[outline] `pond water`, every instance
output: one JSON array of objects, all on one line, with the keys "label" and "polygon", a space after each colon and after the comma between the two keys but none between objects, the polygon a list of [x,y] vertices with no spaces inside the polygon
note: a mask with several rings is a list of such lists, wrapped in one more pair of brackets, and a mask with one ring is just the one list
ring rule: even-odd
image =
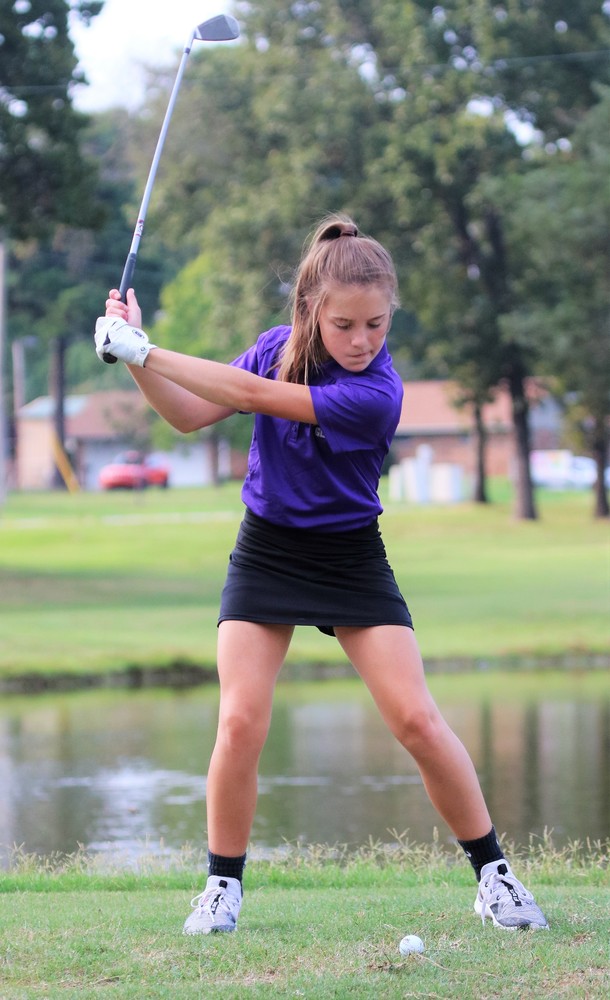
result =
[{"label": "pond water", "polygon": [[[14,844],[39,855],[73,851],[80,845],[92,852],[107,852],[132,860],[144,854],[178,851],[183,845],[204,848],[205,773],[214,738],[218,692],[214,686],[187,690],[109,691],[0,699],[0,862],[5,865]],[[389,843],[406,830],[411,841],[429,842],[437,825],[442,840],[450,841],[450,834],[429,803],[413,762],[386,730],[360,681],[349,680],[314,683],[289,682],[278,685],[271,733],[261,761],[259,806],[252,836],[252,849],[274,848],[284,843],[363,845],[371,839]],[[501,675],[490,696],[489,684],[479,698],[462,693],[458,679],[438,701],[443,713],[472,754],[497,829],[519,845],[550,828],[556,845],[576,839],[608,837],[610,829],[610,685],[607,697],[554,695],[517,696]]]}]

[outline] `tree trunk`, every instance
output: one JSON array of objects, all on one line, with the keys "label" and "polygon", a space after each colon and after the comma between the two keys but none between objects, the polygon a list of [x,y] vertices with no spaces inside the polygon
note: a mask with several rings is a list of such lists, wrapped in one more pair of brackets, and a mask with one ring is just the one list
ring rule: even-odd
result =
[{"label": "tree trunk", "polygon": [[[65,356],[67,343],[65,338],[60,336],[53,341],[50,377],[50,394],[54,402],[53,428],[56,441],[63,451],[65,448]],[[57,490],[66,489],[66,484],[56,463],[53,472],[51,488]]]},{"label": "tree trunk", "polygon": [[476,461],[475,468],[475,479],[473,493],[473,501],[477,503],[488,503],[485,456],[487,440],[487,436],[482,413],[482,405],[477,402],[474,405]]},{"label": "tree trunk", "polygon": [[213,486],[219,486],[219,460],[218,462],[219,437],[218,428],[213,424],[209,432],[208,440],[210,460],[210,469]]},{"label": "tree trunk", "polygon": [[597,473],[594,488],[595,493],[594,518],[610,518],[610,508],[608,498],[608,493],[605,482],[605,472],[608,450],[608,435],[604,417],[597,417],[595,423],[592,446],[592,452],[596,465]]},{"label": "tree trunk", "polygon": [[525,391],[525,380],[521,365],[514,364],[508,379],[509,387],[512,401],[512,410],[516,464],[515,489],[515,516],[520,519],[530,519],[534,520],[538,517],[535,506],[529,461],[530,454],[529,409]]},{"label": "tree trunk", "polygon": [[5,377],[5,335],[7,314],[6,312],[7,248],[4,238],[4,233],[0,229],[0,508],[5,504],[8,490],[8,459],[6,445]]}]

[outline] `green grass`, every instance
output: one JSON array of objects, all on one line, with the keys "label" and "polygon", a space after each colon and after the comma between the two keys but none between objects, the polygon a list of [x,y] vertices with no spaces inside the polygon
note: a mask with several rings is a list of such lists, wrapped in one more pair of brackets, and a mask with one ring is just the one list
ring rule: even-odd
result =
[{"label": "green grass", "polygon": [[[188,854],[169,871],[144,860],[139,871],[97,871],[95,861],[82,856],[44,863],[18,856],[0,884],[3,919],[0,952],[1,1000],[77,995],[86,998],[111,997],[117,1000],[262,997],[361,998],[435,997],[483,1000],[534,997],[600,1000],[610,994],[608,845],[574,845],[558,853],[548,840],[530,847],[514,866],[533,889],[552,926],[548,933],[506,933],[481,924],[472,911],[474,884],[469,867],[436,848],[403,843],[391,850],[375,845],[345,856],[339,848],[287,849],[279,859],[251,864],[246,872],[246,896],[237,934],[202,938],[181,935],[190,897],[201,889],[201,876]],[[397,945],[404,933],[419,933],[426,945],[424,954],[402,958]]]},{"label": "green grass", "polygon": [[[90,673],[182,663],[214,665],[218,598],[242,511],[238,483],[217,488],[102,494],[11,494],[0,516],[0,677],[33,673]],[[456,506],[419,508],[387,503],[381,524],[389,556],[412,612],[426,660],[515,661],[525,658],[607,656],[609,647],[610,547],[607,523],[593,520],[589,494],[546,494],[539,496],[540,521],[526,522],[514,520],[509,499],[500,486],[498,502],[485,507],[467,503]],[[338,645],[313,629],[299,629],[289,655],[292,663],[343,662]]]}]

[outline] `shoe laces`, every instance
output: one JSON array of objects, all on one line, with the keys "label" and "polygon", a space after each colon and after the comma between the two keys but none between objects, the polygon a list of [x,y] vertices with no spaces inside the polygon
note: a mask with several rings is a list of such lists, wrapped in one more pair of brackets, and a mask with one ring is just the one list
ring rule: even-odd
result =
[{"label": "shoe laces", "polygon": [[221,886],[211,886],[200,893],[191,900],[191,907],[200,909],[208,913],[212,921],[215,921],[216,914],[218,909],[221,905],[226,913],[231,913],[227,890]]},{"label": "shoe laces", "polygon": [[[485,877],[480,890],[483,900],[486,905],[493,899],[499,902],[504,897],[509,896],[514,903],[516,896],[525,903],[534,903],[534,897],[518,879],[509,871],[503,874],[495,870]],[[483,906],[481,915],[483,924],[485,924],[486,914],[486,906]]]}]

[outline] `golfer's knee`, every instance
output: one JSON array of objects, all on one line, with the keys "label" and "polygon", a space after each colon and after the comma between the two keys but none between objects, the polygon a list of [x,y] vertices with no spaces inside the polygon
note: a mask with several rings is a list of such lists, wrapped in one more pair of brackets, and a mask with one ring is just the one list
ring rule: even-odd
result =
[{"label": "golfer's knee", "polygon": [[424,706],[418,709],[408,711],[397,719],[394,729],[394,733],[401,744],[411,753],[417,755],[418,750],[424,750],[432,747],[438,738],[441,721],[438,711],[435,707]]},{"label": "golfer's knee", "polygon": [[259,719],[241,707],[234,710],[224,713],[220,720],[218,734],[218,739],[228,751],[240,754],[258,755],[262,749],[267,735],[268,726]]}]

